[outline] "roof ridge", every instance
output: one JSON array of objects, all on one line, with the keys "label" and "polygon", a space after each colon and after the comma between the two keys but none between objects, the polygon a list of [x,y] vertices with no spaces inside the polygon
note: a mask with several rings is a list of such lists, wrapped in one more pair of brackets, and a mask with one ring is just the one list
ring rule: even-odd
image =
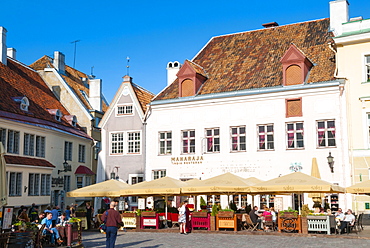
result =
[{"label": "roof ridge", "polygon": [[16,63],[34,72],[38,72],[29,66],[21,62],[10,57],[7,57],[7,59],[11,60]]},{"label": "roof ridge", "polygon": [[186,59],[188,61],[194,65],[200,68],[205,74],[205,76],[209,77],[208,73],[207,72],[204,68],[205,67],[203,67],[196,63],[190,60]]}]

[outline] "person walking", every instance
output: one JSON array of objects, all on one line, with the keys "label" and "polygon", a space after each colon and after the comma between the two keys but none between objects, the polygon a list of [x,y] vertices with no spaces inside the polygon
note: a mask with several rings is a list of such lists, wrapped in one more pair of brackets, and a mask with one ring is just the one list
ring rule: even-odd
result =
[{"label": "person walking", "polygon": [[51,210],[52,216],[52,220],[51,218],[52,222],[52,227],[55,227],[56,225],[56,223],[58,219],[59,215],[58,210],[56,205],[55,207],[54,205],[53,210]]},{"label": "person walking", "polygon": [[182,205],[179,211],[179,216],[178,221],[180,224],[180,234],[184,234],[187,235],[186,228],[186,209],[187,201],[184,201],[182,204]]},{"label": "person walking", "polygon": [[93,207],[90,204],[90,202],[86,202],[86,213],[87,225],[87,229],[91,229],[91,224],[93,211]]},{"label": "person walking", "polygon": [[115,210],[115,207],[117,207],[119,202],[117,198],[114,198],[110,203],[110,208],[104,212],[101,218],[107,227],[106,232],[106,248],[114,248],[115,246],[116,237],[117,237],[118,226],[123,226],[122,218],[117,210]]}]

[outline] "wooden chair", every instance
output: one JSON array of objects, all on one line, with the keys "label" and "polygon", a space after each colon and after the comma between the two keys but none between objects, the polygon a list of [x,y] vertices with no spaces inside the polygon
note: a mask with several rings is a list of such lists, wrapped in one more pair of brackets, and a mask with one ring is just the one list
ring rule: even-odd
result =
[{"label": "wooden chair", "polygon": [[[269,227],[270,230],[274,230],[274,223],[272,219],[272,215],[265,215],[264,218],[264,222],[263,222],[265,227]],[[266,228],[265,230],[267,230]]]},{"label": "wooden chair", "polygon": [[356,224],[357,224],[357,229],[358,231],[362,231],[363,229],[362,223],[363,217],[363,213],[361,213],[358,217]]},{"label": "wooden chair", "polygon": [[247,230],[256,231],[258,226],[258,223],[253,223],[249,215],[247,214],[246,213],[245,218],[246,218]]},{"label": "wooden chair", "polygon": [[6,248],[7,246],[8,241],[9,237],[9,234],[11,233],[0,233],[0,248]]},{"label": "wooden chair", "polygon": [[44,224],[40,226],[38,231],[36,235],[35,244],[37,248],[41,248],[43,247],[42,245],[43,235],[43,231],[45,227],[45,224]]}]

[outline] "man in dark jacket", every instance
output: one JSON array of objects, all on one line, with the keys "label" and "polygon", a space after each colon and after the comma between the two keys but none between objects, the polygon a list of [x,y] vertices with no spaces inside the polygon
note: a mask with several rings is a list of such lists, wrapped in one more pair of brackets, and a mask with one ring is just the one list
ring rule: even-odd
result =
[{"label": "man in dark jacket", "polygon": [[118,226],[123,226],[122,218],[121,218],[120,214],[115,208],[118,204],[119,200],[116,198],[110,202],[110,208],[104,212],[102,216],[102,221],[105,222],[106,227],[107,225],[106,236],[106,247],[109,248],[114,248],[115,246],[116,237],[117,237]]},{"label": "man in dark jacket", "polygon": [[259,207],[255,206],[254,207],[250,212],[249,214],[251,219],[254,224],[258,223],[258,227],[256,228],[261,229],[261,219],[258,217],[260,217],[263,215],[258,213],[258,208]]}]

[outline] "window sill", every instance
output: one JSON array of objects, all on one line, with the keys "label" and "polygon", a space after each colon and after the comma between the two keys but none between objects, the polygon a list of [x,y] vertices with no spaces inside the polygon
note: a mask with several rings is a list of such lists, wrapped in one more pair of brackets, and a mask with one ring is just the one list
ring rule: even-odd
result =
[{"label": "window sill", "polygon": [[[259,152],[270,151],[275,151],[275,149],[258,149],[257,151]],[[292,147],[292,149],[293,149],[293,148]],[[289,148],[289,150],[290,150],[290,149]]]},{"label": "window sill", "polygon": [[237,153],[248,152],[246,150],[242,150],[236,151],[233,150],[229,152],[232,153]]},{"label": "window sill", "polygon": [[337,146],[317,146],[316,149],[326,149],[337,148]]},{"label": "window sill", "polygon": [[370,84],[370,81],[364,81],[366,82],[361,82],[361,84]]},{"label": "window sill", "polygon": [[171,156],[172,154],[173,153],[169,154],[158,154],[158,156]]},{"label": "window sill", "polygon": [[305,148],[286,148],[286,150],[305,150]]}]

